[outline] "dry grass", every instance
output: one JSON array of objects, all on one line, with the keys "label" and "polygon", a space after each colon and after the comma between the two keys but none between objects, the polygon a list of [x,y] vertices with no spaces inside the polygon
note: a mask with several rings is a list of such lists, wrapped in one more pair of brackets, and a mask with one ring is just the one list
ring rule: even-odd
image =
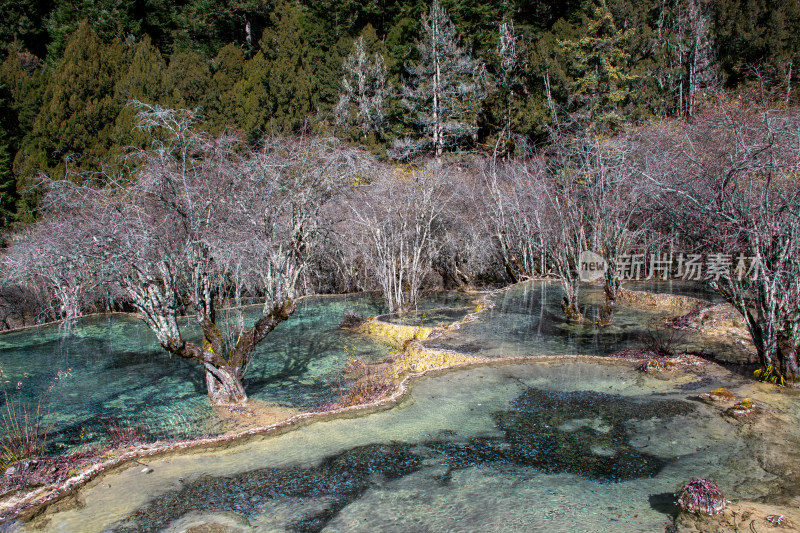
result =
[{"label": "dry grass", "polygon": [[145,425],[139,421],[134,422],[128,421],[113,421],[106,428],[109,440],[109,447],[116,448],[139,444],[145,442]]},{"label": "dry grass", "polygon": [[368,364],[361,359],[350,359],[346,366],[342,369],[338,383],[339,393],[339,408],[377,401],[386,395],[394,386],[391,374],[385,365]]},{"label": "dry grass", "polygon": [[5,401],[5,406],[0,423],[0,465],[4,468],[8,465],[25,459],[44,456],[47,445],[47,437],[52,425],[47,422],[43,410],[44,398],[39,398],[35,405],[30,405],[22,400],[19,396],[15,398],[4,391]]},{"label": "dry grass", "polygon": [[686,334],[682,331],[671,327],[661,326],[651,326],[639,335],[639,340],[643,345],[645,350],[652,352],[660,356],[668,357],[675,354],[679,345],[685,342]]}]

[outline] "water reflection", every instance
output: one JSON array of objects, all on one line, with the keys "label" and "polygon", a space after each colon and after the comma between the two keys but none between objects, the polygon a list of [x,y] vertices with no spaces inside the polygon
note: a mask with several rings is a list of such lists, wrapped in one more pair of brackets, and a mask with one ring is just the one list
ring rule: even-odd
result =
[{"label": "water reflection", "polygon": [[[582,287],[579,308],[588,321],[583,323],[565,322],[561,308],[562,290],[557,282],[531,282],[517,285],[493,297],[496,307],[478,316],[478,320],[462,327],[459,331],[446,334],[438,339],[426,342],[427,346],[489,357],[556,355],[570,354],[605,355],[624,349],[641,347],[640,334],[667,313],[659,310],[643,310],[619,306],[609,326],[597,325],[604,302],[602,288],[595,286]],[[705,298],[711,295],[700,286],[681,282],[642,282],[627,286],[632,289]]]},{"label": "water reflection", "polygon": [[[6,390],[17,400],[33,402],[53,385],[45,400],[53,426],[49,439],[51,452],[63,452],[78,446],[101,442],[106,436],[106,426],[115,420],[138,421],[145,425],[148,438],[182,438],[215,432],[200,368],[194,363],[165,353],[143,323],[135,317],[124,315],[100,315],[75,321],[67,328],[59,324],[0,334],[0,363],[6,382]],[[346,359],[345,346],[356,356],[368,359],[385,357],[390,349],[386,344],[338,328],[344,309],[353,309],[368,316],[384,311],[380,301],[375,295],[304,298],[292,319],[282,324],[259,346],[245,381],[245,387],[250,397],[283,406],[306,409],[334,399],[335,391],[329,386]],[[256,319],[259,307],[246,308],[244,319],[248,325]],[[186,338],[198,340],[201,332],[189,326],[186,330]],[[69,376],[54,382],[55,375],[68,370]]]},{"label": "water reflection", "polygon": [[[201,372],[196,364],[166,354],[140,320],[126,315],[101,315],[72,322],[0,334],[0,366],[4,374],[6,390],[20,400],[32,402],[53,384],[47,403],[53,426],[50,439],[50,451],[58,453],[104,441],[107,426],[114,421],[138,421],[144,425],[149,438],[183,438],[220,431],[213,423]],[[336,400],[336,388],[331,386],[339,369],[345,364],[347,354],[371,361],[388,355],[390,347],[380,341],[337,328],[345,310],[369,317],[385,311],[377,294],[303,299],[292,319],[280,325],[259,347],[244,384],[250,397],[285,407],[308,409]],[[657,313],[620,309],[612,326],[603,328],[565,323],[561,315],[559,286],[553,283],[524,283],[494,297],[497,306],[460,330],[433,341],[431,345],[484,356],[537,355],[576,353],[601,355],[638,344],[638,333]],[[433,326],[463,318],[475,294],[441,292],[426,294],[417,311],[395,320]],[[598,289],[586,289],[581,304],[585,315],[592,317],[603,298]],[[699,290],[676,283],[651,285],[642,288],[680,293]],[[247,325],[256,319],[259,307],[246,308],[242,318]],[[186,328],[186,337],[199,341],[199,329]],[[70,375],[54,383],[56,373],[69,370]]]}]

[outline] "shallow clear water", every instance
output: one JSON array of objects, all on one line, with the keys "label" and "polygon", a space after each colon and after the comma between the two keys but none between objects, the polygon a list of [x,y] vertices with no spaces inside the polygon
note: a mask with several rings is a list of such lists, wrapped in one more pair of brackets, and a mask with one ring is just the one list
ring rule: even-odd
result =
[{"label": "shallow clear water", "polygon": [[445,309],[435,309],[412,312],[400,315],[384,315],[379,318],[389,323],[405,325],[431,327],[446,326],[454,322],[464,319],[474,308],[466,307],[465,308]]},{"label": "shallow clear water", "polygon": [[[530,282],[516,285],[492,297],[495,307],[478,315],[477,320],[461,327],[458,331],[450,332],[434,340],[426,341],[426,346],[489,357],[529,356],[574,354],[595,355],[607,355],[620,350],[641,347],[640,335],[666,313],[662,311],[636,309],[619,306],[610,325],[601,327],[592,324],[599,319],[604,299],[602,288],[594,286],[582,286],[580,296],[580,309],[590,323],[575,324],[564,321],[561,305],[563,291],[557,282]],[[680,282],[641,282],[625,286],[629,289],[680,295],[689,295],[700,298],[710,298],[710,294],[698,286]]]},{"label": "shallow clear water", "polygon": [[657,293],[670,294],[678,296],[688,296],[708,301],[716,304],[725,302],[724,297],[703,283],[699,282],[679,280],[669,280],[665,281],[653,280],[644,280],[640,281],[624,281],[623,287],[630,290]]},{"label": "shallow clear water", "polygon": [[[186,531],[193,526],[198,531],[447,531],[660,532],[674,510],[672,494],[693,476],[710,477],[723,487],[727,498],[770,499],[780,480],[761,466],[758,458],[747,452],[760,446],[758,433],[719,415],[713,408],[691,399],[684,389],[700,377],[688,375],[669,382],[651,378],[620,364],[565,360],[464,370],[419,380],[400,406],[376,414],[317,422],[281,435],[262,437],[226,449],[148,460],[97,480],[79,494],[80,505],[49,513],[32,525],[47,531]],[[720,374],[704,387],[739,384],[735,376]]]},{"label": "shallow clear water", "polygon": [[[142,321],[128,315],[107,315],[81,319],[68,328],[57,324],[0,334],[0,366],[3,370],[6,390],[12,399],[30,403],[53,385],[44,402],[54,426],[50,434],[51,449],[55,452],[79,445],[97,442],[105,438],[107,425],[115,421],[143,422],[150,438],[185,437],[216,432],[210,424],[211,409],[206,396],[203,374],[198,364],[165,353]],[[292,408],[307,409],[335,399],[337,391],[331,385],[349,355],[368,359],[385,357],[390,347],[377,340],[337,328],[345,309],[372,316],[384,310],[379,299],[368,294],[355,297],[325,297],[302,299],[291,319],[279,325],[259,346],[245,380],[245,387],[250,397]],[[254,322],[259,307],[246,308],[246,322]],[[198,329],[186,328],[186,337],[197,340],[200,335]],[[56,381],[55,375],[68,370],[70,374]]]},{"label": "shallow clear water", "polygon": [[[458,370],[418,380],[401,403],[391,409],[357,417],[324,419],[279,435],[259,437],[221,449],[150,459],[94,480],[76,496],[78,504],[53,508],[30,525],[45,531],[443,531],[642,532],[663,531],[674,510],[674,492],[695,475],[716,480],[728,499],[773,501],[796,493],[796,482],[753,450],[763,450],[779,409],[795,415],[797,395],[788,390],[770,403],[761,423],[739,423],[698,400],[696,395],[724,385],[740,395],[753,395],[753,383],[722,368],[662,377],[645,375],[618,361],[544,360],[530,363]],[[565,325],[560,317],[560,291],[556,284],[528,283],[495,296],[496,307],[477,321],[434,341],[450,346],[471,346],[483,355],[541,355],[549,353],[607,353],[639,342],[635,334],[661,314],[621,309],[609,328]],[[343,363],[337,344],[356,343],[335,327],[343,309],[354,302],[325,301],[339,311],[300,314],[295,322],[306,346],[270,339],[278,354],[267,358],[248,390],[293,405],[324,397],[315,387],[327,369]],[[584,291],[584,314],[591,316],[603,296],[597,291]],[[298,363],[287,363],[293,350],[330,353],[331,363],[297,354]],[[800,442],[782,436],[770,445],[777,455]],[[325,332],[320,339],[310,340],[312,326]]]},{"label": "shallow clear water", "polygon": [[[223,429],[216,423],[206,397],[203,375],[197,364],[166,354],[158,345],[152,333],[135,317],[124,315],[104,315],[81,319],[66,329],[63,323],[0,334],[0,367],[4,371],[5,391],[15,400],[30,404],[43,394],[53,427],[49,437],[51,452],[61,452],[80,446],[104,441],[109,424],[120,421],[141,423],[149,438],[179,438],[219,432]],[[283,407],[306,410],[337,399],[336,375],[349,356],[372,360],[387,356],[391,347],[375,339],[337,328],[345,310],[369,317],[386,311],[376,294],[304,298],[292,318],[280,325],[260,344],[244,384],[250,397]],[[527,283],[497,295],[495,309],[481,314],[479,320],[430,344],[488,356],[576,353],[605,354],[638,343],[638,333],[646,322],[659,314],[621,309],[610,328],[566,325],[561,318],[559,285],[551,283]],[[462,319],[477,295],[452,292],[427,293],[415,312],[389,319],[400,323],[435,326]],[[584,312],[590,317],[603,297],[598,289],[584,290]],[[645,290],[692,292],[692,286],[660,283],[640,286]],[[253,323],[260,308],[255,306],[244,309],[245,324]],[[186,327],[186,338],[199,340],[199,330]],[[68,375],[56,381],[56,374],[68,371]]]},{"label": "shallow clear water", "polygon": [[468,293],[452,291],[437,291],[424,293],[421,299],[415,307],[408,312],[401,314],[387,314],[378,316],[380,320],[395,324],[429,327],[445,326],[462,319],[475,308],[477,301],[482,297],[482,293]]}]

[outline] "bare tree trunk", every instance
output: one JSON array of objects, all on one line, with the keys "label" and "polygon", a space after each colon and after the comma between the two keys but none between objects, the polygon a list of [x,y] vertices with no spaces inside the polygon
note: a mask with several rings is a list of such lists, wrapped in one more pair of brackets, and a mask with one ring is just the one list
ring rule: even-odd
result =
[{"label": "bare tree trunk", "polygon": [[580,281],[576,278],[572,278],[562,277],[561,283],[564,290],[564,295],[562,301],[562,309],[567,320],[574,321],[581,321],[583,317],[578,304]]},{"label": "bare tree trunk", "polygon": [[440,93],[441,67],[436,47],[438,44],[438,40],[434,40],[434,52],[433,54],[435,66],[433,85],[433,141],[435,149],[435,155],[438,160],[443,152],[442,132],[439,101],[441,96]]},{"label": "bare tree trunk", "polygon": [[220,405],[245,402],[247,398],[241,379],[234,370],[226,366],[216,367],[210,364],[205,364],[205,378],[209,400],[214,404]]}]

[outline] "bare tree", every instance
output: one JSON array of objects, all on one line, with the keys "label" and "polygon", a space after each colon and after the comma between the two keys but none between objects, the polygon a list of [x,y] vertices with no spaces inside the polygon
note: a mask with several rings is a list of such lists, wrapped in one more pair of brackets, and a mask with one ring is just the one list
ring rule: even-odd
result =
[{"label": "bare tree", "polygon": [[619,259],[644,232],[646,225],[641,213],[644,194],[641,177],[635,171],[630,147],[624,138],[612,141],[581,134],[562,134],[556,131],[553,135],[554,143],[546,153],[526,161],[497,162],[493,159],[487,160],[480,169],[487,192],[485,196],[490,230],[504,259],[506,270],[513,280],[529,277],[536,273],[553,275],[561,281],[564,291],[563,308],[568,319],[582,320],[578,304],[581,280],[579,263],[583,252],[592,251],[602,256],[607,263],[605,287],[607,306],[605,319],[610,319],[621,285]]},{"label": "bare tree", "polygon": [[448,171],[449,198],[440,218],[442,231],[437,232],[437,238],[439,242],[438,253],[434,256],[432,264],[433,270],[441,277],[443,288],[471,289],[488,283],[504,283],[509,280],[503,275],[502,264],[487,223],[488,216],[484,200],[485,188],[475,168],[463,168],[453,165]]},{"label": "bare tree", "polygon": [[68,212],[59,220],[50,219],[38,222],[17,236],[0,260],[5,281],[35,292],[40,287],[46,288],[55,304],[50,306],[52,310],[47,318],[71,320],[81,316],[83,309],[92,303],[91,293],[104,281],[99,275],[95,258],[88,254],[74,254],[75,248],[84,248],[91,238],[86,227],[71,217]]},{"label": "bare tree", "polygon": [[410,77],[403,91],[403,102],[417,128],[416,138],[399,140],[391,151],[394,157],[403,159],[422,151],[432,151],[438,159],[445,149],[472,137],[478,131],[476,118],[479,105],[486,95],[484,66],[473,58],[459,45],[456,30],[449,16],[438,0],[434,0],[428,14],[422,20],[423,34],[418,46],[420,57],[419,63],[408,67]]},{"label": "bare tree", "polygon": [[501,111],[502,127],[493,151],[493,157],[500,155],[510,156],[513,152],[512,131],[512,122],[516,97],[524,91],[522,81],[522,73],[525,66],[525,52],[522,40],[516,32],[512,21],[505,21],[498,24],[499,40],[494,52],[498,66],[495,81],[496,89],[496,96],[500,103]]},{"label": "bare tree", "polygon": [[545,166],[541,158],[523,161],[498,162],[493,158],[484,160],[478,169],[482,178],[486,193],[482,196],[487,214],[486,221],[488,229],[501,255],[506,274],[510,280],[514,282],[533,276],[537,273],[544,274],[548,269],[545,247],[545,223],[543,219],[546,211],[547,196],[543,194],[547,179]]},{"label": "bare tree", "polygon": [[581,253],[589,248],[587,213],[580,192],[581,183],[574,172],[562,172],[552,175],[543,157],[523,162],[498,163],[493,159],[487,162],[482,170],[488,193],[490,219],[496,241],[504,257],[507,272],[514,278],[531,277],[536,270],[555,276],[562,284],[564,295],[562,306],[566,317],[571,320],[581,320],[582,316],[578,304],[580,285],[579,262]]},{"label": "bare tree", "polygon": [[647,229],[648,220],[642,216],[647,190],[640,175],[637,171],[632,149],[624,136],[608,139],[582,134],[554,136],[551,163],[555,165],[551,170],[561,186],[561,194],[571,196],[575,200],[566,200],[572,209],[581,211],[586,242],[588,249],[602,256],[606,264],[604,290],[608,312],[612,313],[622,285],[620,258],[630,251],[632,244],[639,241]]},{"label": "bare tree", "polygon": [[696,248],[710,250],[714,261],[707,261],[705,277],[743,316],[757,351],[763,375],[778,379],[796,380],[799,376],[797,360],[800,346],[800,179],[800,115],[797,110],[783,111],[769,108],[768,103],[732,102],[719,98],[691,123],[680,125],[670,123],[643,133],[641,160],[646,163],[642,171],[661,192],[663,205],[673,219],[681,221],[679,228]]},{"label": "bare tree", "polygon": [[351,123],[357,125],[363,137],[373,131],[379,131],[384,127],[385,111],[385,101],[389,94],[389,89],[386,82],[386,69],[382,55],[378,52],[370,56],[367,51],[364,38],[360,36],[355,42],[353,52],[344,60],[343,69],[342,88],[338,102],[334,109],[337,123],[342,124]]},{"label": "bare tree", "polygon": [[416,305],[420,290],[431,269],[432,261],[441,245],[440,238],[442,215],[448,204],[449,198],[446,176],[441,169],[429,169],[400,175],[387,171],[380,173],[376,181],[358,188],[355,198],[348,201],[352,211],[352,221],[360,230],[357,238],[362,250],[366,250],[365,259],[366,267],[380,286],[390,312],[406,312]]},{"label": "bare tree", "polygon": [[697,103],[697,97],[703,90],[715,86],[716,75],[714,68],[714,45],[712,35],[712,4],[706,0],[669,0],[662,3],[660,15],[657,25],[658,35],[662,44],[666,49],[673,67],[666,72],[666,81],[676,93],[678,108],[681,115],[690,116],[694,114]]},{"label": "bare tree", "polygon": [[579,307],[580,278],[579,263],[581,254],[589,249],[589,223],[586,211],[581,204],[580,183],[576,174],[568,171],[552,180],[539,178],[541,193],[545,199],[544,212],[541,217],[545,222],[543,245],[550,271],[560,280],[563,290],[562,308],[567,319],[577,321],[584,319]]},{"label": "bare tree", "polygon": [[[289,318],[296,308],[295,298],[302,285],[309,251],[317,231],[317,213],[361,162],[362,154],[319,139],[267,142],[259,152],[250,152],[238,139],[224,135],[213,139],[192,130],[195,114],[185,110],[177,111],[139,104],[139,118],[143,127],[155,130],[162,140],[155,148],[138,154],[139,164],[132,176],[117,179],[103,188],[59,182],[52,184],[50,197],[55,207],[85,213],[84,223],[91,227],[93,255],[104,258],[103,266],[116,279],[166,351],[197,362],[204,368],[209,399],[215,403],[243,402],[247,398],[242,381],[258,343],[281,322]],[[237,303],[242,292],[263,297],[262,315],[247,329],[240,316],[218,321],[217,310],[221,302]],[[188,303],[205,336],[201,345],[184,340],[177,318]]]}]

